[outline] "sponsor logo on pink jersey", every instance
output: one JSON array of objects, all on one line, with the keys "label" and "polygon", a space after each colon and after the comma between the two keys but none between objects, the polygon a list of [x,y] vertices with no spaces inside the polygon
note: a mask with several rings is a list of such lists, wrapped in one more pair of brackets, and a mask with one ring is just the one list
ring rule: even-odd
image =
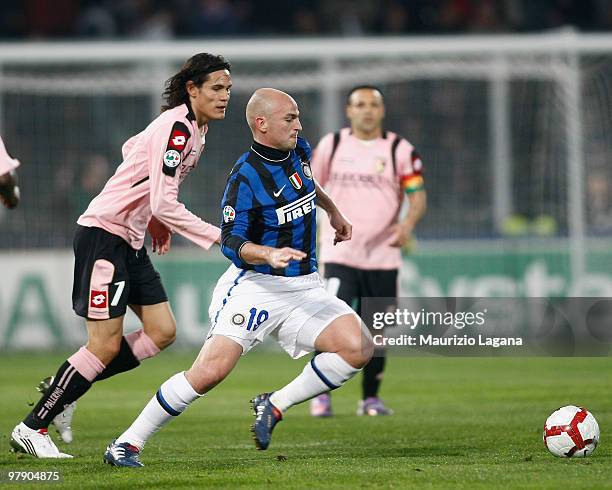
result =
[{"label": "sponsor logo on pink jersey", "polygon": [[180,127],[179,124],[175,124],[171,133],[170,139],[169,140],[168,149],[173,149],[181,152],[185,147],[189,134]]}]

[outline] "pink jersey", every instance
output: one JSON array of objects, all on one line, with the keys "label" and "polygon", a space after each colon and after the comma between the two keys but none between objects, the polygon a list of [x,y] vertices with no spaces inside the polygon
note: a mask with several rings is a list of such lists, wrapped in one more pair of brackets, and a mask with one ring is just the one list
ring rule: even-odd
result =
[{"label": "pink jersey", "polygon": [[403,186],[410,186],[410,180],[421,180],[422,162],[410,142],[387,130],[382,137],[374,140],[361,140],[352,135],[350,128],[340,130],[338,144],[334,152],[334,134],[328,134],[321,140],[314,152],[311,167],[316,180],[327,192],[345,216],[352,222],[352,240],[333,245],[335,232],[329,224],[325,213],[318,214],[322,219],[319,255],[320,262],[341,264],[362,269],[395,269],[401,267],[401,253],[399,248],[389,246],[395,238],[390,228],[397,221],[404,195]]},{"label": "pink jersey", "polygon": [[179,186],[189,172],[195,168],[204,146],[204,137],[207,126],[201,134],[192,111],[184,104],[166,111],[149,124],[145,130],[126,141],[122,147],[123,161],[97,197],[93,199],[88,208],[77,221],[80,225],[101,228],[124,239],[136,250],[143,246],[147,225],[153,215],[173,232],[179,233],[207,250],[220,235],[219,228],[205,222],[190,212],[177,200]]},{"label": "pink jersey", "polygon": [[19,161],[10,157],[6,150],[3,142],[0,137],[0,176],[18,167],[19,165]]}]

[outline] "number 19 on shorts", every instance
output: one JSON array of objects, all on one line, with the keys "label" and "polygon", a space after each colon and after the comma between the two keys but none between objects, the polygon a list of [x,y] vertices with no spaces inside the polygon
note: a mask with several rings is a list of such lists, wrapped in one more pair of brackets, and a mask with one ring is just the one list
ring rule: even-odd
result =
[{"label": "number 19 on shorts", "polygon": [[246,329],[248,331],[256,331],[259,326],[263,323],[269,318],[269,313],[265,310],[261,310],[259,311],[254,307],[249,310],[250,315]]}]

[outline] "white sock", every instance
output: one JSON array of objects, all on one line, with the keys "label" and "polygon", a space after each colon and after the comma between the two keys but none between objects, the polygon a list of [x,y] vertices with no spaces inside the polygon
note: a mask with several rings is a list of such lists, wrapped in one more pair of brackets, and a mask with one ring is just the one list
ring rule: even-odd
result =
[{"label": "white sock", "polygon": [[201,396],[193,388],[187,380],[184,371],[176,374],[163,383],[155,395],[149,402],[137,418],[127,430],[117,438],[116,442],[126,442],[135,446],[142,450],[148,439],[169,421],[179,415],[195,400]]},{"label": "white sock", "polygon": [[347,381],[356,375],[361,370],[351,366],[336,353],[321,353],[312,359],[304,368],[303,372],[286,386],[274,392],[270,398],[271,403],[282,412],[293,406],[320,394],[342,386]]}]

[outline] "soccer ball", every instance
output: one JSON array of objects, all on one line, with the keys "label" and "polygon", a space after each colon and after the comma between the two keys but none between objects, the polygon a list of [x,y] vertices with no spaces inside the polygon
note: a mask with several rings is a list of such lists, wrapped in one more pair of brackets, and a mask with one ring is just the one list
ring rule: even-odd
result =
[{"label": "soccer ball", "polygon": [[555,457],[586,457],[594,451],[599,441],[600,433],[598,424],[594,416],[584,408],[571,405],[560,408],[551,414],[546,421],[544,427],[543,440],[547,448]]}]

